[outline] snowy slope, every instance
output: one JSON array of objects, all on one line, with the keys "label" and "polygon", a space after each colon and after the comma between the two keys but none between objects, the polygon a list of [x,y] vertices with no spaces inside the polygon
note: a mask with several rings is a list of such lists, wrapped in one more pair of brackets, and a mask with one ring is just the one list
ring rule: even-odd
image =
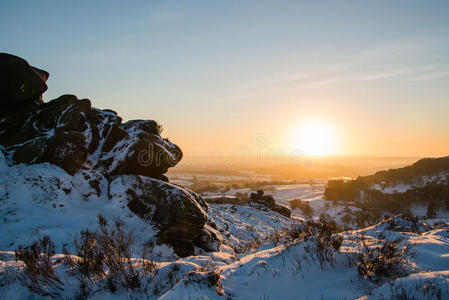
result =
[{"label": "snowy slope", "polygon": [[[323,269],[320,268],[313,253],[306,249],[311,245],[310,241],[300,241],[284,246],[280,246],[250,254],[243,257],[231,264],[215,268],[221,275],[220,281],[226,295],[221,296],[215,293],[213,289],[205,284],[196,284],[186,277],[162,298],[165,299],[190,299],[203,299],[207,297],[214,299],[276,299],[386,299],[403,295],[413,296],[417,299],[433,299],[449,297],[449,256],[448,223],[441,224],[442,229],[420,229],[429,230],[421,234],[410,232],[396,231],[389,222],[402,222],[400,218],[356,232],[345,232],[340,235],[344,237],[342,249],[336,256],[334,265],[325,265]],[[360,251],[357,237],[364,236],[371,244],[375,244],[379,233],[385,234],[387,239],[391,240],[399,236],[404,238],[403,245],[413,245],[417,255],[404,263],[404,272],[403,277],[386,279],[376,283],[367,280],[359,276],[356,266],[348,265],[348,258],[356,256]]]},{"label": "snowy slope", "polygon": [[[228,236],[218,252],[207,253],[201,250],[197,255],[181,259],[171,258],[167,261],[162,256],[156,263],[158,271],[137,290],[118,289],[113,294],[103,287],[91,295],[90,299],[250,299],[372,299],[388,298],[399,295],[413,295],[418,299],[431,299],[449,297],[449,223],[444,220],[433,220],[428,222],[412,221],[399,217],[387,220],[379,224],[362,230],[339,233],[343,239],[342,246],[335,254],[333,263],[327,263],[321,268],[316,255],[315,238],[289,240],[285,234],[277,244],[270,239],[271,234],[299,223],[270,211],[263,211],[246,206],[212,205],[210,214],[221,230],[221,235]],[[356,263],[350,263],[362,250],[360,243],[362,238],[370,247],[387,240],[393,240],[399,237],[403,238],[401,245],[413,245],[414,257],[407,257],[403,263],[401,277],[384,278],[378,282],[373,282],[358,275]],[[76,290],[74,277],[67,271],[65,266],[57,263],[56,256],[54,263],[64,285],[64,290],[60,292],[61,297],[72,297]],[[31,294],[16,280],[12,279],[2,287],[3,299],[26,298]],[[259,247],[240,254],[233,252],[234,247],[257,238],[263,239],[268,238]],[[0,264],[4,270],[19,265],[15,260],[12,252],[2,252]],[[134,263],[139,266],[139,259]]]},{"label": "snowy slope", "polygon": [[[2,234],[0,241],[0,249],[14,251],[20,245],[29,243],[45,235],[49,235],[59,248],[64,243],[70,244],[76,234],[87,227],[95,229],[97,225],[97,216],[100,214],[111,220],[121,219],[128,229],[133,231],[136,239],[142,242],[156,241],[155,236],[157,230],[130,211],[125,202],[118,197],[114,198],[108,198],[108,185],[106,179],[101,176],[95,177],[99,182],[99,188],[90,184],[90,178],[86,178],[81,174],[71,176],[59,167],[47,163],[28,165],[23,164],[8,166],[0,151],[0,161],[4,162],[0,172],[0,226]],[[164,245],[162,251],[168,257],[172,256],[172,251]]]},{"label": "snowy slope", "polygon": [[[59,167],[46,163],[31,165],[8,165],[8,161],[0,153],[0,225],[2,236],[0,240],[0,299],[50,299],[51,297],[33,295],[17,277],[22,275],[23,262],[16,260],[14,252],[21,245],[28,245],[47,234],[55,244],[56,255],[52,258],[55,271],[62,283],[52,286],[53,297],[65,299],[80,296],[80,283],[70,266],[61,263],[63,243],[73,248],[73,237],[86,227],[93,231],[98,229],[97,215],[101,214],[110,220],[121,220],[125,229],[134,232],[135,243],[131,260],[141,279],[139,287],[134,289],[118,286],[113,291],[101,280],[92,285],[88,299],[337,299],[387,299],[401,296],[418,299],[443,299],[449,297],[449,223],[447,219],[425,221],[400,217],[391,218],[373,226],[355,231],[342,232],[332,237],[342,236],[342,244],[338,251],[332,252],[332,259],[321,265],[317,255],[317,235],[307,235],[307,226],[300,217],[288,218],[270,210],[249,205],[209,204],[208,217],[217,227],[209,230],[217,235],[220,245],[217,251],[207,252],[199,248],[195,249],[195,255],[180,259],[169,246],[157,244],[158,227],[137,217],[130,211],[116,186],[112,193],[108,192],[106,179],[91,172],[88,179],[81,173],[72,177]],[[360,275],[357,266],[358,258],[365,250],[364,245],[370,249],[401,237],[400,247],[412,246],[413,255],[404,257],[387,276],[374,280]],[[272,192],[280,203],[301,193],[303,198],[315,202],[322,201],[319,188],[303,186],[273,186]],[[141,253],[144,245],[153,242],[152,252],[142,261]],[[144,273],[144,261],[154,260],[154,270],[150,273]],[[98,182],[98,186],[89,183],[94,177]]]}]

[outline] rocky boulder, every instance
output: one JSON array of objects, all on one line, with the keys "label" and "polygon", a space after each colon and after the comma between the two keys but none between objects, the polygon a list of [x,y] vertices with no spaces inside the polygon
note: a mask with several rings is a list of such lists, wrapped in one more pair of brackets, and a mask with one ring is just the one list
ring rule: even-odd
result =
[{"label": "rocky boulder", "polygon": [[13,163],[35,164],[46,162],[60,167],[73,177],[76,183],[81,178],[89,183],[89,187],[78,190],[85,200],[102,197],[106,194],[112,202],[120,200],[136,215],[159,228],[158,238],[160,242],[172,245],[176,253],[182,257],[194,254],[195,246],[208,251],[217,250],[220,243],[220,235],[216,230],[216,226],[207,216],[208,205],[199,195],[182,187],[163,182],[168,180],[165,174],[169,168],[177,164],[182,158],[181,148],[161,136],[161,126],[152,120],[133,120],[123,123],[121,118],[113,110],[101,110],[93,107],[89,99],[79,99],[73,95],[65,95],[45,103],[40,101],[42,93],[47,89],[45,82],[49,76],[47,72],[30,66],[24,59],[8,54],[0,54],[0,102],[5,109],[0,110],[0,154]]},{"label": "rocky boulder", "polygon": [[291,211],[288,207],[284,205],[276,204],[275,206],[270,209],[284,216],[289,218],[291,215]]},{"label": "rocky boulder", "polygon": [[[148,221],[153,222],[160,228],[158,238],[160,242],[170,244],[179,256],[185,257],[194,254],[194,246],[197,246],[207,251],[217,250],[219,242],[219,235],[212,226],[206,224],[210,222],[207,215],[208,205],[203,201],[197,201],[191,192],[181,187],[158,180],[146,177],[142,177],[131,175],[122,175],[114,177],[110,184],[110,198],[120,198],[126,203],[130,210],[140,217]],[[195,194],[198,199],[202,198]]]},{"label": "rocky boulder", "polygon": [[86,99],[79,100],[75,95],[64,95],[47,103],[39,102],[41,95],[47,88],[45,81],[49,76],[47,72],[30,66],[24,59],[8,54],[0,54],[0,103],[9,109],[0,111],[0,145],[4,146],[5,153],[18,163],[35,163],[48,162],[59,166],[72,175],[82,169],[96,170],[108,176],[127,174],[143,175],[167,181],[165,174],[169,168],[177,164],[182,159],[182,151],[178,146],[160,136],[161,127],[153,120],[132,120],[122,124],[122,120],[114,111],[92,108],[90,100]]},{"label": "rocky boulder", "polygon": [[207,203],[214,204],[225,204],[240,205],[244,205],[248,203],[249,202],[245,200],[235,196],[223,195],[219,195],[221,196],[212,196],[204,197],[204,199]]},{"label": "rocky boulder", "polygon": [[195,245],[208,252],[212,252],[219,251],[220,246],[222,242],[223,238],[216,228],[213,227],[206,224],[202,230],[199,233],[193,242],[194,244]]},{"label": "rocky boulder", "polygon": [[20,108],[22,105],[27,103],[41,100],[41,96],[47,89],[46,81],[49,76],[48,72],[30,66],[24,59],[10,54],[0,53],[0,103],[3,108]]},{"label": "rocky boulder", "polygon": [[264,191],[262,190],[258,190],[257,193],[251,193],[250,196],[250,202],[255,203],[261,205],[278,213],[287,217],[291,217],[291,212],[289,208],[283,205],[276,204],[276,203],[273,197],[269,195],[264,195]]}]

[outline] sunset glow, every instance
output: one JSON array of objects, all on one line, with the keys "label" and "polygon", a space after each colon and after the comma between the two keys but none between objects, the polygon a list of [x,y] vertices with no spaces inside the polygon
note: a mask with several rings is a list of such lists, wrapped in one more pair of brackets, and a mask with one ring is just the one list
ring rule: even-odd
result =
[{"label": "sunset glow", "polygon": [[318,120],[310,120],[305,122],[296,128],[293,133],[292,140],[293,147],[301,151],[306,155],[322,156],[324,155],[337,154],[337,143],[336,134],[332,126],[324,121]]},{"label": "sunset glow", "polygon": [[[367,157],[432,157],[445,156],[449,147],[447,113],[449,109],[449,1],[428,4],[424,1],[350,1],[343,3],[339,1],[288,1],[282,5],[272,1],[219,2],[161,1],[118,2],[113,5],[108,2],[74,1],[69,4],[58,1],[26,1],[8,1],[0,12],[1,22],[2,52],[18,55],[38,65],[45,66],[51,74],[43,100],[47,102],[67,93],[92,100],[94,107],[111,108],[120,113],[124,122],[133,119],[149,119],[157,121],[164,126],[164,135],[177,143],[185,153],[201,154],[216,151],[228,155],[252,145],[254,136],[263,134],[269,142],[269,148],[277,153],[300,149],[309,155],[327,155]],[[36,51],[34,45],[45,43],[45,50]],[[321,124],[303,124],[310,118]],[[66,10],[71,13],[53,13]]]}]

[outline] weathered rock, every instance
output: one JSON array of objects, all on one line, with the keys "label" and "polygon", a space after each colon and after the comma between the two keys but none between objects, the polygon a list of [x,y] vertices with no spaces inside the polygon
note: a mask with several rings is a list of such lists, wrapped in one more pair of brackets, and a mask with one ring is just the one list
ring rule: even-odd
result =
[{"label": "weathered rock", "polygon": [[83,134],[76,132],[69,132],[59,131],[48,138],[44,137],[36,138],[20,146],[13,146],[9,148],[12,152],[14,161],[18,163],[35,163],[48,162],[61,167],[62,168],[72,175],[78,171],[87,158],[87,149],[85,145],[85,138]]},{"label": "weathered rock", "polygon": [[251,193],[250,196],[250,201],[253,202],[263,205],[270,209],[276,205],[275,201],[272,196],[266,195],[264,195],[264,191],[262,190],[258,190],[257,193]]},{"label": "weathered rock", "polygon": [[[121,124],[121,118],[112,112],[99,110],[91,107],[91,102],[87,99],[78,100],[74,95],[64,95],[54,100],[37,105],[30,105],[10,112],[0,117],[0,144],[4,146],[6,152],[11,151],[16,162],[21,163],[37,163],[45,161],[59,165],[71,174],[77,172],[85,162],[90,161],[85,167],[98,170],[107,175],[133,174],[147,176],[168,181],[163,174],[167,172],[168,168],[177,164],[183,156],[179,147],[158,135],[157,130],[158,126],[156,122],[137,120]],[[56,150],[55,141],[60,143],[57,148],[58,152],[45,151],[47,148]],[[69,159],[74,149],[81,152]],[[61,156],[65,150],[67,154],[62,163]],[[70,137],[70,142],[66,144],[66,138],[62,139],[63,136]],[[47,144],[54,145],[49,148]]]},{"label": "weathered rock", "polygon": [[[104,137],[109,135],[107,134],[114,128],[118,128],[122,121],[122,119],[115,114],[106,110],[101,110],[94,108],[89,111],[88,115],[88,119],[90,134],[89,154],[93,154],[94,152],[98,152],[98,149],[102,149],[104,143],[109,144],[108,139]],[[116,144],[127,136],[120,139],[116,139],[113,145],[107,146],[111,148]]]},{"label": "weathered rock", "polygon": [[250,197],[250,201],[264,206],[278,213],[287,217],[291,217],[291,212],[289,208],[283,205],[277,205],[273,197],[268,195],[264,195],[264,191],[262,190],[258,190],[257,193],[251,193]]},{"label": "weathered rock", "polygon": [[38,73],[42,80],[45,82],[47,81],[49,77],[49,73],[47,71],[31,66],[32,69],[37,73]]},{"label": "weathered rock", "polygon": [[46,103],[38,102],[39,97],[47,88],[45,82],[48,78],[48,72],[30,66],[24,59],[8,54],[0,54],[0,103],[9,109],[0,111],[0,143],[17,163],[33,163],[48,162],[58,165],[71,174],[78,172],[82,167],[95,170],[107,175],[136,174],[168,181],[167,177],[163,175],[171,167],[177,164],[182,159],[182,152],[179,147],[160,136],[160,125],[151,120],[133,120],[122,124],[122,119],[113,111],[92,108],[90,100],[86,99],[79,100],[75,95],[64,95]]},{"label": "weathered rock", "polygon": [[22,58],[6,53],[0,53],[0,103],[3,108],[17,108],[27,102],[37,101],[41,101],[41,95],[47,90],[47,86],[45,82],[49,75],[48,72],[32,67]]},{"label": "weathered rock", "polygon": [[214,204],[225,204],[240,205],[244,205],[249,201],[246,201],[235,196],[221,195],[223,196],[213,196],[205,197],[204,199],[207,203]]},{"label": "weathered rock", "polygon": [[91,108],[91,102],[87,99],[78,100],[76,96],[72,95],[64,95],[47,103],[45,103],[37,107],[36,111],[37,117],[36,124],[39,124],[41,130],[45,131],[55,129],[66,131],[71,131],[82,132],[87,129],[87,116]]},{"label": "weathered rock", "polygon": [[8,109],[0,109],[0,151],[17,163],[32,164],[46,162],[59,166],[71,175],[81,176],[89,181],[90,189],[82,192],[86,199],[93,195],[100,196],[103,190],[107,189],[108,179],[113,179],[109,187],[110,199],[124,197],[129,209],[141,218],[156,224],[160,231],[158,235],[159,241],[172,245],[178,255],[185,256],[193,254],[195,245],[209,251],[217,248],[220,240],[219,235],[214,229],[216,225],[208,218],[206,213],[208,206],[200,196],[186,189],[148,177],[169,181],[163,174],[182,159],[182,153],[179,147],[160,136],[161,127],[153,120],[133,120],[122,124],[122,120],[115,111],[92,108],[90,100],[86,99],[79,100],[75,95],[64,95],[46,103],[39,101],[41,95],[47,88],[45,82],[50,75],[45,71],[29,66],[25,60],[12,55],[0,54],[0,104]]},{"label": "weathered rock", "polygon": [[45,152],[39,162],[48,162],[59,166],[70,174],[72,175],[78,171],[87,159],[87,148],[84,135],[78,132],[70,132],[60,131],[47,140],[47,147]]},{"label": "weathered rock", "polygon": [[194,245],[208,252],[212,252],[219,251],[219,248],[221,244],[222,239],[221,235],[217,230],[212,227],[208,225],[205,225],[193,242],[194,242]]},{"label": "weathered rock", "polygon": [[163,179],[160,175],[166,173],[169,167],[176,165],[182,159],[182,152],[179,147],[158,135],[158,124],[154,121],[132,120],[120,126],[124,132],[128,132],[133,138],[128,139],[126,144],[127,154],[120,163],[108,166],[110,174],[137,174],[159,179]]},{"label": "weathered rock", "polygon": [[287,207],[283,205],[280,205],[276,204],[275,206],[270,209],[286,217],[290,217],[291,215],[291,210]]},{"label": "weathered rock", "polygon": [[206,252],[212,249],[218,247],[219,239],[213,228],[205,225],[208,221],[207,212],[207,203],[205,208],[192,196],[191,192],[183,188],[151,178],[131,175],[122,175],[114,177],[110,184],[110,197],[124,197],[130,210],[143,219],[154,222],[161,228],[158,237],[160,242],[170,244],[178,255],[184,257],[194,254],[194,245],[205,248]]}]

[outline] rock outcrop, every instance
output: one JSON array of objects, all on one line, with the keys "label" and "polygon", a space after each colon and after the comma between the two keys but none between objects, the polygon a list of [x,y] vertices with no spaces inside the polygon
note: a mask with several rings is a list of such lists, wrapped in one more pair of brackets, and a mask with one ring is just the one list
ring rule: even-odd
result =
[{"label": "rock outcrop", "polygon": [[[207,211],[208,206],[199,196],[195,194],[199,201],[192,195],[192,192],[178,186],[167,183],[147,177],[141,177],[133,175],[121,175],[113,178],[110,184],[110,198],[117,198],[121,197],[128,206],[130,210],[140,217],[149,221],[155,222],[161,229],[158,236],[159,241],[172,245],[176,253],[181,256],[193,255],[194,251],[195,238],[201,240],[207,230],[205,226],[208,221]],[[204,240],[205,245],[212,239],[212,235]],[[201,243],[197,245],[201,247]]]},{"label": "rock outcrop", "polygon": [[289,217],[291,216],[291,212],[290,209],[283,205],[276,204],[276,203],[273,197],[268,195],[264,195],[264,191],[262,190],[258,190],[257,193],[251,193],[250,198],[250,203],[256,203],[260,205],[264,206],[284,216]]},{"label": "rock outcrop", "polygon": [[0,54],[0,102],[4,108],[0,111],[0,148],[7,158],[14,163],[35,164],[47,162],[60,167],[72,176],[81,176],[88,181],[92,188],[86,196],[86,200],[93,194],[99,196],[104,194],[105,185],[109,199],[122,198],[132,212],[160,229],[158,236],[160,242],[172,245],[176,253],[181,256],[193,255],[195,245],[208,251],[217,250],[219,239],[215,231],[213,222],[208,219],[207,212],[208,206],[201,197],[191,191],[169,183],[165,174],[169,168],[177,164],[182,158],[181,149],[167,139],[160,137],[161,126],[152,120],[133,120],[123,123],[121,118],[113,110],[102,110],[92,107],[90,99],[79,99],[72,95],[65,95],[48,102],[42,102],[42,93],[48,89],[45,82],[49,76],[47,72],[30,66],[24,59],[8,54]]},{"label": "rock outcrop", "polygon": [[204,199],[207,203],[216,204],[225,204],[240,205],[244,205],[248,203],[249,202],[245,200],[235,196],[223,195],[219,195],[221,196],[212,196],[204,197]]},{"label": "rock outcrop", "polygon": [[17,163],[35,163],[48,162],[59,166],[72,175],[82,169],[99,170],[106,175],[132,174],[167,180],[163,174],[171,167],[177,164],[182,159],[182,152],[178,146],[160,136],[160,125],[151,120],[133,120],[123,123],[121,118],[113,111],[93,108],[89,99],[79,99],[72,95],[65,95],[46,103],[41,102],[41,95],[47,88],[45,81],[49,76],[47,72],[31,67],[23,59],[7,54],[0,54],[1,102],[5,109],[0,110],[0,144],[4,146],[4,151]]},{"label": "rock outcrop", "polygon": [[49,77],[49,73],[29,65],[24,59],[10,54],[0,53],[0,102],[3,111],[7,108],[18,108],[25,104],[36,101],[41,101],[41,96],[47,89],[46,81]]}]

